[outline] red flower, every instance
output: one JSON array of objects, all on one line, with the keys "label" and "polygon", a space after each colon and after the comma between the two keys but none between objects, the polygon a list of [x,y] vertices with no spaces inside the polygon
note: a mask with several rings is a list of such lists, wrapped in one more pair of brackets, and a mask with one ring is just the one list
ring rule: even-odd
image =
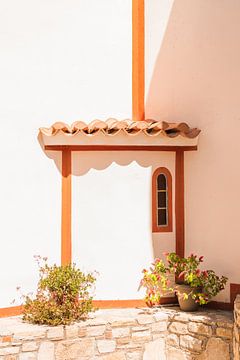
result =
[{"label": "red flower", "polygon": [[203,262],[203,258],[205,257],[201,256],[199,258],[200,263],[201,262]]},{"label": "red flower", "polygon": [[196,272],[197,277],[199,277],[201,273],[200,269],[197,269]]}]

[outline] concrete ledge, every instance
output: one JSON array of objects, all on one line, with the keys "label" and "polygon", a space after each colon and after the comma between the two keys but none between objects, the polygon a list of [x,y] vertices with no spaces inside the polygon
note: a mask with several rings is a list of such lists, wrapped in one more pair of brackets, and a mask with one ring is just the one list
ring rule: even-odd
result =
[{"label": "concrete ledge", "polygon": [[6,360],[114,360],[171,360],[186,359],[203,360],[207,359],[228,360],[232,359],[233,353],[232,349],[233,337],[233,318],[231,312],[207,310],[194,313],[183,313],[177,308],[133,309],[121,309],[99,310],[90,315],[90,319],[68,326],[62,326],[54,327],[33,325],[22,322],[21,317],[13,317],[0,319],[0,360]]}]

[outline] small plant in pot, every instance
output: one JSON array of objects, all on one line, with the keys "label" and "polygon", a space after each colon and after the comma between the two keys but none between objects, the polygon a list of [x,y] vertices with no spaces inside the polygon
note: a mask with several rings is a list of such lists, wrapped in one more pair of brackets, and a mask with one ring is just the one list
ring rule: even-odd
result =
[{"label": "small plant in pot", "polygon": [[[225,287],[227,280],[225,276],[218,277],[213,270],[200,270],[199,266],[203,261],[203,257],[192,254],[186,258],[181,258],[175,253],[165,253],[166,261],[164,262],[160,259],[156,259],[149,269],[150,270],[143,269],[143,277],[140,283],[140,287],[144,287],[146,290],[146,294],[145,299],[148,306],[159,305],[161,297],[165,294],[171,292],[176,292],[181,310],[188,311],[196,311],[199,305],[205,305]],[[170,286],[171,282],[170,280],[173,275],[175,278],[175,284]]]}]

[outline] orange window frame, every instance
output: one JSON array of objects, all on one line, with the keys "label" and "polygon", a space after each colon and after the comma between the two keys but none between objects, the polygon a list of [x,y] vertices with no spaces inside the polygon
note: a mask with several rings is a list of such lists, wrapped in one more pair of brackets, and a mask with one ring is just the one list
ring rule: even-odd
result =
[{"label": "orange window frame", "polygon": [[[152,176],[152,232],[156,233],[157,232],[172,232],[172,176],[170,172],[167,168],[163,167],[158,167],[154,172]],[[159,226],[158,224],[157,205],[157,179],[160,174],[161,174],[165,175],[166,179],[167,187],[167,218],[168,220],[167,225],[163,225]]]}]

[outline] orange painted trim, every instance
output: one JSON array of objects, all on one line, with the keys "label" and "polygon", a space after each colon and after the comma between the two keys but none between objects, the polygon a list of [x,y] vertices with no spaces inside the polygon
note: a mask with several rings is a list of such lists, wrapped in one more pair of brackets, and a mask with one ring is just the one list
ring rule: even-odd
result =
[{"label": "orange painted trim", "polygon": [[175,210],[176,232],[176,252],[179,256],[184,257],[185,251],[185,230],[184,207],[184,152],[180,150],[176,151],[175,170]]},{"label": "orange painted trim", "polygon": [[237,295],[240,294],[240,284],[232,283],[230,283],[230,301],[233,307],[233,305]]},{"label": "orange painted trim", "polygon": [[140,299],[135,299],[137,300],[94,300],[93,302],[93,306],[100,309],[105,309],[124,308],[145,307],[146,307],[146,305],[145,301]]},{"label": "orange painted trim", "polygon": [[43,148],[47,151],[63,151],[67,150],[72,151],[170,151],[174,152],[179,150],[184,151],[193,151],[197,150],[197,146],[175,146],[147,145],[47,145]]},{"label": "orange painted trim", "polygon": [[[130,308],[147,307],[145,301],[140,299],[134,300],[94,300],[92,305],[96,308],[103,309]],[[22,315],[23,311],[23,306],[14,306],[16,307],[0,308],[0,318]],[[233,303],[228,303],[212,301],[204,307],[213,309],[228,310],[233,310]],[[177,303],[177,299],[173,297],[161,298],[161,305],[173,304]]]},{"label": "orange painted trim", "polygon": [[[156,233],[157,232],[172,232],[172,176],[170,172],[167,168],[163,167],[158,167],[154,172],[152,176],[152,232]],[[166,226],[160,226],[158,225],[157,216],[157,178],[159,174],[163,174],[166,176],[167,184],[167,199],[168,221],[168,225]]]},{"label": "orange painted trim", "polygon": [[61,232],[61,264],[64,265],[70,264],[72,259],[72,252],[71,231],[71,200],[72,196],[71,181],[71,161],[72,163],[71,155],[71,151],[65,149],[62,153],[62,209]]},{"label": "orange painted trim", "polygon": [[[132,299],[130,300],[93,300],[93,306],[100,309],[105,309],[124,308],[145,307],[147,307],[146,303],[144,300],[140,299]],[[12,307],[4,308],[0,309],[0,318],[3,317],[15,316],[20,315],[23,313],[23,307],[21,306],[14,306],[16,307]],[[175,303],[175,300],[176,301],[174,297],[167,297],[161,299],[161,304],[166,304]]]},{"label": "orange painted trim", "polygon": [[145,88],[145,61],[144,48],[145,40],[144,9],[144,0],[132,0],[132,119],[135,121],[144,120],[145,116],[145,106],[144,102]]},{"label": "orange painted trim", "polygon": [[[144,300],[140,299],[132,299],[130,300],[94,300],[93,303],[94,306],[100,309],[128,308],[141,307],[147,307],[146,303]],[[172,304],[177,302],[175,301],[177,301],[175,297],[166,297],[161,299],[161,304]]]},{"label": "orange painted trim", "polygon": [[21,315],[23,311],[23,307],[21,306],[13,306],[15,307],[0,308],[0,318],[4,317],[8,317],[13,316]]}]

